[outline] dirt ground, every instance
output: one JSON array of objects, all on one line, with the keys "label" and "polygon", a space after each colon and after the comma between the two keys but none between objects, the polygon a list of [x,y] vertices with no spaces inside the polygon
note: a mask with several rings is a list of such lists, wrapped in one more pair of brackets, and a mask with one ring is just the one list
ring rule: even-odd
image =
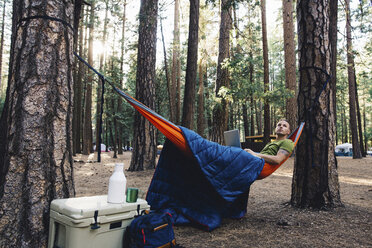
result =
[{"label": "dirt ground", "polygon": [[[288,204],[291,194],[292,172],[294,162],[292,157],[271,176],[263,180],[256,181],[251,187],[246,217],[238,220],[225,219],[220,227],[210,233],[193,227],[185,226],[174,227],[177,243],[184,247],[312,247],[372,247],[372,157],[356,160],[345,157],[338,157],[339,175],[341,198],[344,206],[328,211],[323,211],[293,208]],[[87,156],[78,155],[74,160],[76,197],[107,194],[109,177],[112,173],[115,162],[124,162],[125,168],[129,167],[131,152],[126,152],[117,159],[112,159],[113,152],[102,153],[102,163],[92,162],[97,159],[94,154]],[[125,172],[128,187],[137,187],[145,194],[155,170],[148,170],[140,172]]]}]

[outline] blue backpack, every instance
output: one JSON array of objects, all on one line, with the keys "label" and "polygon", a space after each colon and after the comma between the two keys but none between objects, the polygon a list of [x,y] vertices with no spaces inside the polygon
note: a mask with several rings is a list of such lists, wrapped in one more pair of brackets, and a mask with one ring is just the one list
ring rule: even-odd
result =
[{"label": "blue backpack", "polygon": [[135,216],[134,220],[131,223],[126,229],[124,236],[123,243],[123,248],[135,248],[160,247],[164,248],[169,247],[176,247],[175,237],[173,229],[173,222],[171,214],[167,213],[161,213],[153,212],[144,211],[139,215]]}]

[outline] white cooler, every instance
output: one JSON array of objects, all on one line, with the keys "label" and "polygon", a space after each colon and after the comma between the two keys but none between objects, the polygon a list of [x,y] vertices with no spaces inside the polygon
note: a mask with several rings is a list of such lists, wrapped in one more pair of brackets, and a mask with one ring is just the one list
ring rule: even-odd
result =
[{"label": "white cooler", "polygon": [[94,247],[101,248],[111,248],[122,247],[123,240],[123,236],[125,229],[131,222],[137,213],[138,208],[140,212],[143,210],[149,210],[150,207],[145,200],[139,199],[134,203],[129,203],[115,204],[107,203],[107,194],[101,196],[81,197],[77,198],[57,199],[52,201],[50,209],[50,221],[48,247],[51,248],[90,248]]}]

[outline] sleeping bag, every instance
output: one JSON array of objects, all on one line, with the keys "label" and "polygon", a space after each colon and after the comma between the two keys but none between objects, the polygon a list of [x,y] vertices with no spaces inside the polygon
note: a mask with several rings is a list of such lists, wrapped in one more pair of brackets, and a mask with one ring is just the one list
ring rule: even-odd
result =
[{"label": "sleeping bag", "polygon": [[167,212],[171,213],[174,219],[174,224],[192,224],[204,229],[210,231],[218,227],[223,217],[238,218],[243,217],[246,212],[249,186],[256,180],[264,165],[264,160],[254,156],[237,147],[222,146],[217,143],[209,141],[203,138],[196,133],[184,127],[180,127],[186,139],[193,156],[189,157],[175,146],[168,140],[165,143],[161,154],[152,180],[149,187],[146,199],[153,210]]}]

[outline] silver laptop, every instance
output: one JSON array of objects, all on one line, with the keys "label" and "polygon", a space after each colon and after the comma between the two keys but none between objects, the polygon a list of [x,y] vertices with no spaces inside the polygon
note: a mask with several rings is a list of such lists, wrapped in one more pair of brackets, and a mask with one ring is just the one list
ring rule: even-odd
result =
[{"label": "silver laptop", "polygon": [[227,146],[232,146],[241,148],[240,137],[238,128],[234,130],[226,131],[224,132],[224,136],[225,142]]}]

